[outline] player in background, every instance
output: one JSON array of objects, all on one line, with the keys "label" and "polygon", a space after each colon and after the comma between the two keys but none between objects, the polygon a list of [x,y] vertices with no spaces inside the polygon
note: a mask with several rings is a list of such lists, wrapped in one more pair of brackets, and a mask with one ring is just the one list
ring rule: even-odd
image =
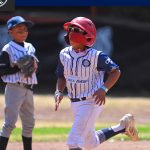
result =
[{"label": "player in background", "polygon": [[[27,21],[23,18],[21,16],[17,16],[10,18],[7,22],[8,32],[12,40],[7,44],[4,46],[0,54],[0,75],[4,83],[6,83],[5,92],[5,114],[4,123],[2,127],[2,129],[0,133],[0,150],[5,150],[7,146],[9,139],[11,133],[14,128],[18,118],[19,114],[22,122],[22,137],[24,150],[31,150],[32,148],[32,131],[34,127],[35,122],[34,115],[33,92],[33,84],[37,84],[37,80],[35,72],[33,73],[31,77],[24,78],[24,76],[16,64],[17,60],[22,57],[26,55],[30,55],[34,57],[35,49],[32,45],[32,44],[25,42],[28,36],[28,29],[33,26],[33,22],[29,21]],[[35,68],[37,68],[37,65],[35,60]]]},{"label": "player in background", "polygon": [[[96,147],[103,142],[112,137],[120,133],[124,133],[128,135],[134,141],[138,139],[138,134],[136,129],[134,125],[134,118],[132,114],[127,114],[121,118],[120,122],[116,125],[109,128],[105,128],[97,131],[95,131],[94,126],[97,116],[98,117],[102,110],[106,101],[105,99],[107,91],[112,88],[119,78],[120,74],[120,70],[118,65],[114,62],[105,54],[102,51],[92,48],[96,38],[96,30],[95,26],[91,20],[87,18],[83,17],[77,17],[70,22],[64,23],[64,28],[67,33],[65,37],[66,43],[70,44],[60,52],[58,65],[56,71],[58,78],[56,86],[55,99],[56,103],[55,110],[58,110],[59,104],[63,98],[63,92],[66,86],[67,87],[68,95],[71,101],[71,108],[73,112],[74,117],[74,121],[68,138],[67,143],[69,150],[82,150],[82,148],[91,149]],[[109,75],[104,83],[103,78],[105,73]]]}]

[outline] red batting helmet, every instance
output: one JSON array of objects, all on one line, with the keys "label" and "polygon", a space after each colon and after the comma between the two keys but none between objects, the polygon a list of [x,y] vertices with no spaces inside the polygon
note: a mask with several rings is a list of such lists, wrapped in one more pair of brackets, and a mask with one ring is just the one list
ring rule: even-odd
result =
[{"label": "red batting helmet", "polygon": [[94,44],[96,37],[96,28],[93,22],[89,19],[85,17],[77,17],[75,18],[70,22],[65,23],[64,25],[64,29],[68,32],[68,27],[73,25],[77,26],[86,32],[86,34],[84,35],[87,41],[86,44],[86,46],[90,47]]}]

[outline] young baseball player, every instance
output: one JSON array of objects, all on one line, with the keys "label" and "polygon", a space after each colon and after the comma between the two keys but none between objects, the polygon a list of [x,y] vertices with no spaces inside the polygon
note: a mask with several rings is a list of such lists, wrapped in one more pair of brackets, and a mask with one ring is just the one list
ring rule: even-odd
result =
[{"label": "young baseball player", "polygon": [[[61,51],[59,56],[59,60],[56,72],[58,78],[56,86],[55,98],[56,104],[55,110],[57,110],[60,102],[63,98],[63,92],[66,86],[67,87],[68,95],[71,101],[71,106],[73,113],[74,117],[74,121],[68,138],[67,143],[69,150],[81,150],[82,148],[91,149],[96,147],[103,142],[112,137],[120,133],[124,133],[128,135],[132,140],[138,140],[138,134],[136,129],[134,125],[134,118],[132,114],[127,114],[121,118],[120,122],[116,125],[109,128],[105,128],[97,131],[95,131],[94,127],[95,121],[98,116],[101,112],[104,106],[106,93],[110,90],[119,78],[120,74],[119,66],[114,62],[105,54],[101,51],[96,51],[98,50],[92,48],[96,38],[96,30],[95,26],[91,20],[87,18],[83,17],[77,17],[70,22],[64,23],[64,28],[67,33],[65,36],[65,40],[70,46],[65,48]],[[108,74],[106,81],[103,80],[104,72]]]},{"label": "young baseball player", "polygon": [[[24,75],[16,64],[17,60],[26,55],[32,55],[34,60],[35,59],[34,55],[35,51],[35,49],[32,45],[32,44],[25,42],[28,36],[28,29],[33,26],[33,22],[29,21],[27,21],[23,18],[20,16],[17,16],[10,18],[7,23],[8,31],[9,34],[12,39],[9,43],[4,46],[1,52],[0,57],[0,75],[2,79],[6,84],[5,91],[5,117],[1,132],[0,133],[0,150],[5,150],[11,133],[14,128],[18,118],[18,114],[20,116],[22,123],[22,137],[24,150],[31,150],[32,148],[32,131],[34,127],[35,122],[34,117],[33,94],[32,88],[33,89],[33,84],[37,84],[37,80],[35,72],[33,73],[31,77],[24,77]],[[37,69],[37,64],[35,60],[35,69]]]}]

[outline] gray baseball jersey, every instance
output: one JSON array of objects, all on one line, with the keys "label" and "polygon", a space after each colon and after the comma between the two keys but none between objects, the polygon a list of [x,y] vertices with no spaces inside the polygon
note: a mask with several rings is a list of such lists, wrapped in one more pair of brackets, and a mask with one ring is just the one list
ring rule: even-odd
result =
[{"label": "gray baseball jersey", "polygon": [[[10,42],[6,45],[5,44],[4,48],[1,50],[6,52],[9,54],[10,62],[10,63],[13,67],[13,65],[19,58],[24,56],[25,55],[34,55],[35,51],[35,49],[32,44],[25,42],[24,43],[24,47],[23,47],[12,41]],[[23,74],[21,72],[17,72],[17,73],[9,75],[6,75],[2,76],[2,80],[6,83],[14,83],[19,82],[29,84],[37,84],[37,79],[35,73],[33,73],[32,78],[23,78]]]}]

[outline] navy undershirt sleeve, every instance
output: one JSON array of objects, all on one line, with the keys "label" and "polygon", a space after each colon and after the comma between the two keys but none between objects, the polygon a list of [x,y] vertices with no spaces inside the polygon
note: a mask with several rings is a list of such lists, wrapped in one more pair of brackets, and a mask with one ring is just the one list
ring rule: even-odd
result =
[{"label": "navy undershirt sleeve", "polygon": [[64,77],[64,67],[60,60],[59,58],[57,66],[55,73],[57,77]]},{"label": "navy undershirt sleeve", "polygon": [[12,67],[10,66],[10,62],[8,53],[3,51],[0,53],[0,76],[12,74],[17,73],[19,71],[21,70],[17,67],[18,66]]}]

